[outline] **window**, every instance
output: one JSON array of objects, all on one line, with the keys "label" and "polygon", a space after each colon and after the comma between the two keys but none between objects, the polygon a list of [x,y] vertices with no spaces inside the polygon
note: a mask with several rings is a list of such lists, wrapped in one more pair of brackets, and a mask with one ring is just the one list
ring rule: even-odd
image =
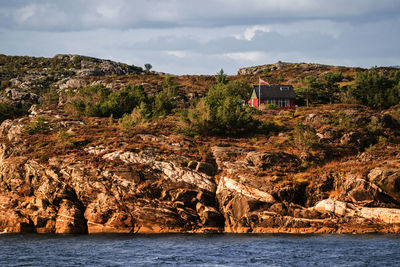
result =
[{"label": "window", "polygon": [[284,86],[280,87],[280,90],[283,91],[288,91],[289,89],[289,87],[287,86]]},{"label": "window", "polygon": [[281,107],[288,107],[290,106],[289,99],[279,99],[278,101],[278,105]]}]

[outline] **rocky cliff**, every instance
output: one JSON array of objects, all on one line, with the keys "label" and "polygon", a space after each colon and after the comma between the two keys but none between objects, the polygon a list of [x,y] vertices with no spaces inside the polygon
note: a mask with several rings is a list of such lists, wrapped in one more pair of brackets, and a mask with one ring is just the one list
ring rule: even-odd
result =
[{"label": "rocky cliff", "polygon": [[[167,233],[202,232],[265,233],[341,233],[400,232],[400,161],[399,146],[395,144],[364,150],[370,143],[368,134],[354,129],[348,132],[322,124],[329,119],[328,111],[324,113],[294,114],[301,117],[304,123],[313,124],[318,131],[319,142],[328,146],[343,145],[337,149],[341,160],[332,160],[333,155],[326,151],[310,152],[282,149],[279,145],[269,146],[268,142],[275,144],[286,137],[284,132],[269,135],[266,140],[194,138],[163,131],[169,125],[155,125],[151,133],[138,133],[133,137],[125,137],[110,119],[86,118],[77,119],[56,111],[36,110],[30,116],[21,119],[4,121],[0,127],[0,231],[50,233]],[[43,121],[42,128],[32,133],[27,132],[27,125],[38,124],[39,118]],[[348,114],[356,121],[360,110]],[[395,134],[388,125],[385,129],[390,134]],[[284,119],[285,113],[276,114]]]}]

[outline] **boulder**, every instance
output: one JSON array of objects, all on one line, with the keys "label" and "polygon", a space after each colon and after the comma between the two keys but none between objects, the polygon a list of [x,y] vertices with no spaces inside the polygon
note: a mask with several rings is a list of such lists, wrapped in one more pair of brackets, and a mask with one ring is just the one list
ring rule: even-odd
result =
[{"label": "boulder", "polygon": [[384,190],[384,192],[388,194],[395,199],[400,202],[400,170],[396,168],[378,167],[371,170],[368,175],[369,181],[377,185]]},{"label": "boulder", "polygon": [[315,205],[315,210],[323,212],[330,212],[340,217],[347,216],[354,216],[355,213],[354,206],[341,201],[336,201],[332,199],[326,199],[319,202]]},{"label": "boulder", "polygon": [[33,223],[19,212],[14,210],[8,210],[0,209],[0,230],[4,231],[4,230],[11,233],[32,233],[35,231],[34,228]]},{"label": "boulder", "polygon": [[224,218],[220,212],[216,209],[214,207],[206,206],[199,202],[196,206],[196,211],[198,214],[202,227],[219,227],[219,228],[224,226]]},{"label": "boulder", "polygon": [[0,126],[0,136],[3,137],[7,138],[9,141],[14,142],[21,140],[21,135],[24,125],[24,124],[14,120],[6,120],[2,122]]},{"label": "boulder", "polygon": [[39,96],[33,93],[29,92],[22,92],[16,89],[11,88],[7,88],[5,91],[6,97],[10,100],[13,105],[21,105],[30,106],[34,104],[38,104]]},{"label": "boulder", "polygon": [[384,223],[393,224],[400,224],[400,209],[386,208],[372,208],[359,206],[348,203],[337,201],[330,199],[326,199],[317,203],[314,208],[315,209],[322,212],[330,212],[334,214],[339,217],[360,217],[368,220],[375,221],[380,221]]},{"label": "boulder", "polygon": [[198,163],[196,167],[196,171],[199,172],[207,174],[205,175],[214,176],[216,173],[216,168],[212,164],[205,162],[198,162]]},{"label": "boulder", "polygon": [[87,227],[85,218],[84,218],[82,210],[74,203],[69,200],[65,199],[60,203],[60,207],[58,211],[55,228],[55,233],[70,234],[82,234],[87,233]]},{"label": "boulder", "polygon": [[357,176],[352,175],[348,175],[341,181],[337,181],[337,187],[340,193],[339,199],[343,201],[368,204],[381,205],[387,205],[393,203],[393,199],[392,199],[379,187],[377,185]]},{"label": "boulder", "polygon": [[253,152],[249,152],[246,157],[248,164],[254,166],[260,170],[264,171],[268,169],[278,170],[283,171],[292,171],[296,170],[296,168],[300,166],[301,162],[297,156],[283,152],[273,152],[267,153]]}]

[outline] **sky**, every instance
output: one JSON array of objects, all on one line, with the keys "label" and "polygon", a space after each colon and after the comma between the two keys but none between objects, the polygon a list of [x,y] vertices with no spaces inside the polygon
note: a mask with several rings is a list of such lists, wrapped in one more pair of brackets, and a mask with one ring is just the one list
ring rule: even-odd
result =
[{"label": "sky", "polygon": [[0,53],[8,55],[22,55],[52,57],[58,54],[77,54],[102,58],[139,66],[149,63],[153,65],[153,70],[175,74],[215,74],[222,68],[227,74],[235,74],[239,68],[244,67],[274,63],[278,61],[317,63],[334,65],[367,67],[400,65],[400,0],[395,0],[0,0]]}]

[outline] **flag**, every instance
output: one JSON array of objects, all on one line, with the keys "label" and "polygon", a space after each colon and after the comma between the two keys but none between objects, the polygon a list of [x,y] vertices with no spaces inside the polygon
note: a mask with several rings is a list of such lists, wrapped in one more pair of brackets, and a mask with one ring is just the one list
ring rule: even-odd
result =
[{"label": "flag", "polygon": [[260,78],[259,79],[259,83],[262,84],[268,85],[270,84],[266,81]]}]

